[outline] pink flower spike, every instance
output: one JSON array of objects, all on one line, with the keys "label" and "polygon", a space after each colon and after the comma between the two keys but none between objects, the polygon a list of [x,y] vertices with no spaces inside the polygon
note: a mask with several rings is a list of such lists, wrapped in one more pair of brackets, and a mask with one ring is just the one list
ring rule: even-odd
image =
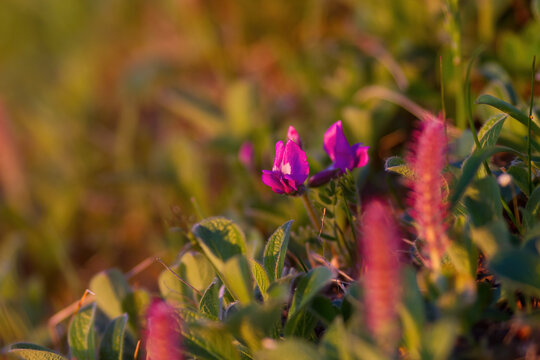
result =
[{"label": "pink flower spike", "polygon": [[165,359],[176,360],[184,360],[181,343],[182,342],[180,324],[180,320],[174,308],[162,300],[154,300],[149,307],[147,314],[146,341],[146,351],[148,360],[161,360]]},{"label": "pink flower spike", "polygon": [[447,203],[443,192],[444,186],[444,179],[442,175],[446,161],[447,141],[443,122],[435,117],[428,117],[421,123],[422,127],[418,135],[416,144],[410,157],[410,162],[414,170],[416,177],[411,186],[411,198],[413,209],[412,215],[416,223],[419,237],[425,241],[429,261],[427,265],[435,270],[440,269],[441,261],[449,241],[446,232],[446,226],[445,221],[447,213]]},{"label": "pink flower spike", "polygon": [[276,144],[276,150],[274,164],[271,171],[267,170],[262,170],[262,179],[263,183],[271,187],[274,192],[281,194],[295,195],[301,193],[304,188],[304,183],[308,176],[309,172],[309,167],[306,154],[293,140],[288,140],[285,146],[280,140]]},{"label": "pink flower spike", "polygon": [[363,235],[360,244],[364,268],[363,279],[364,296],[365,302],[364,307],[367,328],[379,345],[390,352],[395,350],[395,346],[398,338],[397,311],[396,305],[400,302],[400,263],[398,254],[401,237],[390,207],[381,200],[372,200],[365,207],[362,223]]},{"label": "pink flower spike", "polygon": [[301,148],[303,147],[303,145],[299,135],[297,131],[293,126],[289,126],[288,133],[288,137],[287,135],[288,140],[292,140],[293,141]]}]

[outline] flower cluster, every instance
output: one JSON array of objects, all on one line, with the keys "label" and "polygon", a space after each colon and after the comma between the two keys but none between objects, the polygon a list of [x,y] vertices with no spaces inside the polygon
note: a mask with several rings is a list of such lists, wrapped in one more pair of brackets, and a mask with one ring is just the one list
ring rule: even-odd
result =
[{"label": "flower cluster", "polygon": [[412,215],[417,225],[419,237],[426,242],[426,251],[430,257],[427,265],[436,270],[440,267],[440,260],[445,252],[448,241],[445,221],[447,210],[447,205],[443,191],[444,185],[444,179],[442,175],[446,160],[446,137],[443,121],[433,116],[423,120],[422,127],[417,136],[417,141],[410,157],[410,162],[414,171],[415,179],[411,184],[411,198],[413,210]]},{"label": "flower cluster", "polygon": [[365,301],[366,324],[370,332],[378,343],[392,349],[397,338],[397,306],[399,302],[400,290],[400,264],[398,254],[400,239],[398,227],[392,216],[392,209],[381,200],[373,200],[366,205],[362,222],[362,233],[360,254],[363,261],[364,273],[363,282]]},{"label": "flower cluster", "polygon": [[174,308],[162,300],[155,300],[149,307],[147,314],[146,341],[147,360],[160,360],[164,359],[179,360],[183,360],[183,355],[181,345],[180,320]]},{"label": "flower cluster", "polygon": [[[304,193],[304,183],[309,173],[309,167],[306,154],[302,148],[302,142],[295,128],[290,126],[288,132],[288,140],[285,145],[281,140],[276,143],[275,157],[272,170],[263,170],[262,177],[262,182],[271,187],[274,192],[281,194],[294,195]],[[333,163],[326,169],[312,176],[308,182],[311,187],[321,186],[349,170],[367,165],[368,159],[368,146],[364,146],[360,143],[350,146],[343,132],[341,121],[337,121],[327,130],[324,136],[324,148]]]}]

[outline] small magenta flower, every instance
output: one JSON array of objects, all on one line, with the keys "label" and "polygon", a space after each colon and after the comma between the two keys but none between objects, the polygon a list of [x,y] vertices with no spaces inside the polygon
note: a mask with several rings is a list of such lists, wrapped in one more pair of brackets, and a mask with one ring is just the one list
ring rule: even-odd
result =
[{"label": "small magenta flower", "polygon": [[369,146],[363,146],[362,142],[350,146],[346,138],[342,128],[342,122],[338,121],[331,126],[326,132],[324,136],[324,149],[327,153],[333,162],[328,168],[314,175],[309,181],[309,185],[313,187],[320,186],[326,183],[332,179],[346,172],[355,168],[365,166],[368,162],[369,158],[368,153]]},{"label": "small magenta flower", "polygon": [[306,154],[293,140],[288,140],[285,146],[282,141],[277,141],[275,149],[275,158],[272,170],[262,170],[262,179],[263,183],[271,187],[273,191],[279,194],[286,194],[293,195],[302,193],[304,190],[304,183],[308,176],[309,172],[309,167]]},{"label": "small magenta flower", "polygon": [[182,339],[181,337],[180,320],[174,308],[162,300],[154,300],[149,307],[147,314],[146,341],[146,351],[148,360],[161,360],[165,359],[176,360],[183,360],[183,356],[181,343]]},{"label": "small magenta flower", "polygon": [[399,230],[392,215],[392,208],[380,200],[372,200],[366,205],[362,221],[362,231],[363,235],[360,244],[360,251],[364,269],[363,282],[365,305],[365,316],[367,328],[379,345],[389,351],[394,350],[398,335],[397,316],[397,306],[400,296],[400,263],[398,253],[401,239]]},{"label": "small magenta flower", "polygon": [[422,122],[422,128],[417,137],[416,145],[413,149],[409,159],[415,174],[415,178],[411,184],[411,198],[413,209],[412,215],[417,225],[419,237],[425,241],[426,252],[430,255],[428,266],[436,270],[440,268],[441,261],[448,243],[445,220],[447,212],[447,205],[444,192],[444,179],[442,174],[446,161],[447,141],[443,122],[434,116],[430,116]]},{"label": "small magenta flower", "polygon": [[368,162],[368,146],[363,146],[360,142],[350,147],[343,131],[342,126],[342,122],[338,121],[327,130],[324,136],[324,148],[333,162],[331,167],[340,169],[343,172],[359,167],[365,166]]},{"label": "small magenta flower", "polygon": [[287,135],[288,140],[292,140],[293,141],[301,148],[303,147],[303,145],[300,137],[297,131],[293,126],[289,126],[288,133],[288,137]]}]

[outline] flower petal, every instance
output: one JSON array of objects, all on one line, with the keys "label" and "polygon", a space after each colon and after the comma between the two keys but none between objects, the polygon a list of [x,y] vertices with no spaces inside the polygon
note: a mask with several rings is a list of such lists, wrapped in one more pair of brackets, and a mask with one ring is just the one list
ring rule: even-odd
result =
[{"label": "flower petal", "polygon": [[341,174],[341,170],[338,168],[329,167],[329,168],[323,170],[317,173],[311,177],[308,181],[308,186],[311,187],[318,187],[323,185],[327,183],[334,178],[335,178]]},{"label": "flower petal", "polygon": [[281,194],[285,192],[284,187],[281,181],[280,182],[281,176],[278,172],[274,172],[269,170],[262,170],[262,182],[268,186],[270,186],[275,193]]},{"label": "flower petal", "polygon": [[279,171],[280,169],[283,157],[284,149],[285,147],[282,141],[278,141],[275,146],[275,157],[272,169],[274,171]]},{"label": "flower petal", "polygon": [[288,140],[291,140],[295,142],[301,149],[302,147],[302,143],[299,135],[297,131],[293,126],[289,126],[288,133],[288,137],[287,135]]},{"label": "flower petal", "polygon": [[284,177],[283,176],[280,180],[283,186],[284,191],[286,194],[290,194],[295,193],[298,191],[298,187],[295,181],[291,179],[288,179]]},{"label": "flower petal", "polygon": [[369,158],[368,154],[369,146],[365,146],[364,147],[362,143],[357,143],[351,147],[354,157],[353,168],[361,167],[366,165],[368,162]]},{"label": "flower petal", "polygon": [[338,121],[331,126],[326,132],[324,136],[324,148],[336,167],[344,170],[352,166],[353,158],[353,154],[346,138],[343,132],[342,126],[342,122]]},{"label": "flower petal", "polygon": [[294,180],[299,184],[303,184],[307,178],[309,173],[309,167],[306,154],[294,141],[288,139],[287,143],[286,143],[280,170],[285,178]]}]

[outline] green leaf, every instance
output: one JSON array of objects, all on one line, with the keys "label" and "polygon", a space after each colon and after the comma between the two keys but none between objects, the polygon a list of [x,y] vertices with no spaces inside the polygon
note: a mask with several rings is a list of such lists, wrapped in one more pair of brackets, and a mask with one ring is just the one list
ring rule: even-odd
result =
[{"label": "green leaf", "polygon": [[264,251],[263,263],[270,281],[276,281],[281,275],[283,268],[290,236],[290,229],[293,221],[291,220],[281,226],[273,233],[269,239]]},{"label": "green leaf", "polygon": [[507,171],[512,177],[515,183],[520,189],[523,193],[529,196],[528,179],[528,170],[525,168],[521,166],[510,166],[510,167]]},{"label": "green leaf", "polygon": [[229,291],[234,298],[242,303],[250,303],[253,299],[253,286],[249,264],[244,255],[238,255],[229,259],[222,267],[220,271],[222,280]]},{"label": "green leaf", "polygon": [[[481,128],[478,133],[478,137],[482,148],[491,147],[496,145],[498,139],[503,126],[506,119],[508,115],[502,114],[498,114],[491,117]],[[476,146],[474,146],[472,151],[476,150]]]},{"label": "green leaf", "polygon": [[509,240],[509,233],[505,223],[501,218],[492,222],[479,227],[471,227],[471,237],[473,241],[482,251],[488,259],[498,253],[508,251],[511,247]]},{"label": "green leaf", "polygon": [[538,217],[540,213],[540,186],[534,189],[529,198],[526,205],[526,210],[528,210],[534,217]]},{"label": "green leaf", "polygon": [[126,327],[128,319],[127,314],[123,314],[110,322],[106,329],[100,344],[99,355],[100,359],[115,360],[123,360],[125,356],[127,360],[129,357],[125,350]]},{"label": "green leaf", "polygon": [[92,278],[90,282],[90,288],[96,295],[96,300],[98,305],[109,318],[114,318],[124,313],[122,306],[122,303],[125,298],[131,291],[130,287],[122,273],[116,269],[110,269],[99,273]]},{"label": "green leaf", "polygon": [[145,317],[146,311],[150,303],[150,297],[147,291],[139,289],[131,293],[126,296],[122,304],[123,309],[125,310],[128,315],[128,319],[129,325],[133,333],[138,333],[141,329],[141,325],[139,321]]},{"label": "green leaf", "polygon": [[66,360],[68,359],[55,352],[45,347],[39,345],[28,343],[20,342],[22,343],[18,343],[12,344],[8,346],[8,354],[14,356],[19,359],[24,360]]},{"label": "green leaf", "polygon": [[197,237],[199,245],[202,247],[205,254],[215,267],[220,267],[217,263],[224,262],[237,255],[246,253],[245,236],[238,226],[228,219],[221,217],[212,217],[204,220],[194,225],[192,232]]},{"label": "green leaf", "polygon": [[305,341],[294,339],[287,339],[287,340],[275,343],[271,348],[262,350],[256,353],[256,359],[261,360],[273,360],[277,359],[284,360],[322,360],[323,356],[318,352],[314,345]]},{"label": "green leaf", "polygon": [[159,277],[158,282],[161,294],[164,298],[168,300],[182,303],[188,301],[193,298],[193,290],[177,278],[177,276],[184,280],[198,290],[202,292],[207,288],[214,279],[216,275],[213,265],[208,260],[206,256],[200,253],[190,252],[186,252],[180,259],[177,265],[170,267],[175,272],[173,273],[167,269],[163,270]]},{"label": "green leaf", "polygon": [[[528,126],[528,116],[512,105],[502,100],[490,95],[485,94],[478,97],[476,101],[477,104],[484,104],[489,105],[498,109],[509,115],[520,122],[525,126]],[[540,133],[540,128],[536,124],[532,123],[534,133]]]},{"label": "green leaf", "polygon": [[489,176],[475,181],[472,186],[467,189],[464,202],[470,217],[474,226],[480,226],[502,217],[502,207],[500,199],[500,192],[498,184],[494,177]]},{"label": "green leaf", "polygon": [[513,86],[512,81],[509,75],[502,66],[497,63],[493,62],[488,62],[481,65],[480,71],[485,77],[491,81],[493,85],[499,86],[503,91],[502,95],[506,95],[512,104],[516,104],[518,101],[518,94]]},{"label": "green leaf", "polygon": [[424,330],[423,339],[424,346],[421,348],[422,359],[438,360],[439,359],[447,359],[454,345],[458,333],[459,325],[457,322],[452,319],[441,319],[431,326]]},{"label": "green leaf", "polygon": [[500,152],[507,152],[516,153],[516,151],[510,148],[498,146],[480,149],[474,152],[464,163],[462,167],[462,174],[454,187],[454,190],[450,198],[451,208],[455,207],[469,185],[474,178],[483,161],[488,159],[493,155]]},{"label": "green leaf", "polygon": [[199,304],[199,311],[203,314],[207,315],[215,320],[219,319],[220,308],[219,297],[219,288],[221,285],[217,279],[211,283],[204,293]]},{"label": "green leaf", "polygon": [[268,299],[268,295],[267,290],[270,284],[267,273],[266,272],[262,265],[253,259],[249,259],[252,275],[255,280],[263,298],[265,301]]},{"label": "green leaf", "polygon": [[340,309],[334,305],[328,297],[320,295],[317,295],[313,300],[310,306],[310,311],[317,316],[319,320],[321,320],[324,324],[329,325],[333,322],[336,317],[340,312]]},{"label": "green leaf", "polygon": [[262,347],[262,340],[265,338],[272,338],[279,339],[280,336],[281,316],[283,304],[281,301],[270,301],[263,304],[253,303],[243,308],[239,309],[228,318],[226,324],[232,335],[236,338],[241,339],[248,345],[251,350],[256,351]]},{"label": "green leaf", "polygon": [[412,168],[407,164],[405,160],[398,156],[393,156],[386,159],[385,166],[385,171],[393,172],[404,176],[409,179],[414,179],[415,174]]},{"label": "green leaf", "polygon": [[203,254],[196,252],[191,252],[191,251],[184,254],[180,259],[179,272],[186,281],[201,292],[205,290],[214,279],[216,275],[214,270],[211,264]]},{"label": "green leaf", "polygon": [[297,322],[299,316],[304,309],[324,286],[332,279],[332,273],[327,267],[318,267],[313,269],[299,280],[296,290],[293,297],[291,306],[289,310],[288,319],[285,328],[285,334],[287,335],[295,333],[299,325]]},{"label": "green leaf", "polygon": [[13,349],[8,352],[9,355],[12,355],[19,359],[24,360],[66,360],[68,359],[58,354],[51,351],[44,350],[26,349]]},{"label": "green leaf", "polygon": [[424,305],[424,300],[419,289],[415,270],[408,266],[403,270],[403,283],[404,281],[402,304],[398,306],[398,309],[403,327],[403,334],[404,344],[412,358],[418,358],[421,345],[422,330],[425,328],[426,317]]},{"label": "green leaf", "polygon": [[222,324],[211,322],[206,322],[202,324],[196,323],[191,323],[190,326],[182,326],[182,334],[184,341],[185,351],[196,358],[208,360],[240,360],[240,355],[238,350],[234,345],[235,340],[230,333],[224,331]]},{"label": "green leaf", "polygon": [[81,309],[72,319],[68,332],[68,342],[71,352],[71,356],[79,360],[92,360],[96,358],[96,341],[94,323],[97,303],[92,303],[92,304]]},{"label": "green leaf", "polygon": [[498,253],[495,257],[490,260],[488,266],[493,271],[496,276],[504,281],[507,281],[521,290],[532,293],[536,296],[540,296],[540,257],[537,255],[525,249],[513,249]]},{"label": "green leaf", "polygon": [[[528,116],[512,105],[500,99],[494,97],[490,95],[481,95],[476,101],[477,104],[484,104],[489,105],[496,108],[509,115],[521,123],[527,128],[529,119]],[[532,133],[540,134],[540,128],[535,122],[531,122],[531,127]],[[536,140],[531,139],[531,144],[538,150],[540,150],[540,146]]]},{"label": "green leaf", "polygon": [[315,335],[314,331],[318,321],[318,318],[313,314],[307,306],[295,314],[296,315],[288,320],[285,326],[284,332],[285,336],[292,336],[307,339],[314,339]]},{"label": "green leaf", "polygon": [[338,317],[331,325],[326,332],[321,342],[320,348],[324,351],[325,359],[332,360],[353,360],[358,359],[381,360],[389,359],[388,357],[380,353],[378,349],[373,345],[369,344],[356,336],[351,331],[347,330],[342,318]]}]

